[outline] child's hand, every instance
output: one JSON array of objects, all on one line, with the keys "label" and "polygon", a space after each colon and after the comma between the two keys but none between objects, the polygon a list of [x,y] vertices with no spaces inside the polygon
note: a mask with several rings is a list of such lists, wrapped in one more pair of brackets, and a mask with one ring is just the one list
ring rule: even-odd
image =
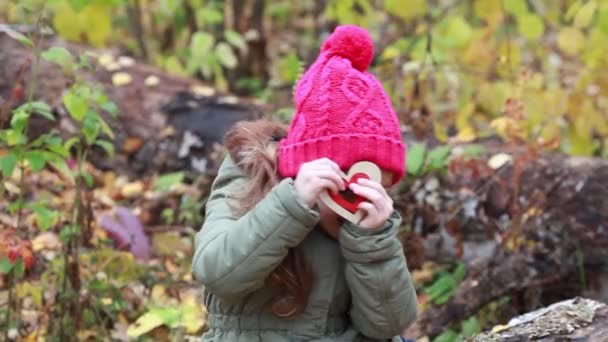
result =
[{"label": "child's hand", "polygon": [[341,178],[339,165],[327,158],[322,158],[302,164],[294,182],[294,186],[297,194],[302,198],[309,207],[312,207],[317,201],[321,192],[327,189],[336,192],[345,190],[344,182]]},{"label": "child's hand", "polygon": [[361,227],[373,229],[382,227],[392,214],[393,210],[393,201],[389,196],[385,188],[379,183],[366,179],[359,179],[357,184],[353,183],[350,184],[350,188],[354,193],[367,199],[370,202],[363,202],[359,205],[359,209],[363,210],[366,214],[359,224]]}]

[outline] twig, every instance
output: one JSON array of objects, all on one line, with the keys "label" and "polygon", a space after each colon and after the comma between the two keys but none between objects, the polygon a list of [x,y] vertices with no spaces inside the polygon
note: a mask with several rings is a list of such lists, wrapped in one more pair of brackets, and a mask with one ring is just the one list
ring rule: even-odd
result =
[{"label": "twig", "polygon": [[142,22],[142,12],[140,0],[133,0],[127,3],[127,11],[132,19],[132,28],[134,32],[135,36],[141,55],[143,59],[148,60],[148,51],[145,39],[144,38],[144,32]]},{"label": "twig", "polygon": [[12,286],[13,288],[13,280],[12,271],[7,274],[8,281],[7,279],[8,287],[9,291],[8,292],[7,307],[6,316],[5,321],[6,319],[5,341],[9,341],[9,334],[11,319],[11,308],[13,293]]}]

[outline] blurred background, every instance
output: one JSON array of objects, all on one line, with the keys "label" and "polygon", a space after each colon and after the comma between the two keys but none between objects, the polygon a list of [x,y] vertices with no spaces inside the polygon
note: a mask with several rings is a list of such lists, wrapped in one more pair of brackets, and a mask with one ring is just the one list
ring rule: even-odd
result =
[{"label": "blurred background", "polygon": [[291,1],[113,0],[66,0],[5,2],[0,11],[2,20],[9,23],[36,24],[38,12],[30,10],[45,3],[45,23],[65,40],[89,44],[95,47],[116,47],[124,54],[158,67],[172,74],[200,78],[220,89],[238,94],[257,97],[278,108],[291,107],[291,88],[302,72],[314,59],[323,40],[337,24],[352,23],[368,28],[375,39],[376,55],[371,70],[382,80],[402,118],[418,135],[433,134],[442,142],[453,135],[464,141],[491,134],[493,121],[503,113],[505,100],[512,97],[525,105],[525,117],[518,125],[524,139],[559,139],[559,149],[571,154],[606,155],[606,115],[608,10],[604,1],[488,0],[484,1],[414,0],[405,2],[388,0]]},{"label": "blurred background", "polygon": [[[221,136],[234,121],[269,116],[288,123],[293,113],[292,93],[297,80],[316,57],[324,39],[340,24],[355,24],[368,28],[376,44],[371,71],[382,81],[403,124],[403,135],[408,147],[408,178],[395,189],[396,206],[405,219],[401,238],[418,287],[423,318],[409,335],[433,341],[454,341],[507,322],[510,317],[579,294],[606,301],[603,255],[608,208],[605,198],[608,148],[608,0],[292,0],[0,0],[0,163],[2,170],[0,196],[0,314],[0,330],[10,340],[194,340],[205,328],[205,311],[201,304],[201,290],[189,274],[194,236],[204,218],[204,201],[221,156]],[[446,311],[472,295],[477,301],[456,313]],[[474,281],[488,287],[472,291]]]}]

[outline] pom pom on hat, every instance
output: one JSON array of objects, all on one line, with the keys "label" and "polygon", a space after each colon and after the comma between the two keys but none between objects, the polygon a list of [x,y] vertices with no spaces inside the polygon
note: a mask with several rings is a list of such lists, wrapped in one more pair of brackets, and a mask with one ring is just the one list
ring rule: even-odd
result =
[{"label": "pom pom on hat", "polygon": [[323,43],[322,50],[332,55],[336,55],[350,60],[353,67],[361,71],[365,71],[371,63],[374,53],[374,47],[372,39],[368,31],[358,26],[352,25],[342,25],[337,27],[327,40]]}]

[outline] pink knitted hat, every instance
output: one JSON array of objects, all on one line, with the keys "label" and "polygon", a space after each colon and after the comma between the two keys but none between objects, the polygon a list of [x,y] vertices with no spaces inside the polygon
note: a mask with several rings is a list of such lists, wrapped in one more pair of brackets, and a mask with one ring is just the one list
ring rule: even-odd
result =
[{"label": "pink knitted hat", "polygon": [[317,59],[298,82],[295,93],[296,111],[289,128],[287,137],[280,142],[279,155],[279,174],[284,177],[295,177],[303,163],[316,159],[326,157],[337,163],[344,171],[358,161],[372,161],[382,169],[394,173],[393,184],[399,183],[405,172],[405,147],[402,141],[398,118],[382,85],[373,75],[366,71],[373,57],[374,49],[371,37],[365,29],[351,25],[343,25],[338,27],[324,43]]}]

